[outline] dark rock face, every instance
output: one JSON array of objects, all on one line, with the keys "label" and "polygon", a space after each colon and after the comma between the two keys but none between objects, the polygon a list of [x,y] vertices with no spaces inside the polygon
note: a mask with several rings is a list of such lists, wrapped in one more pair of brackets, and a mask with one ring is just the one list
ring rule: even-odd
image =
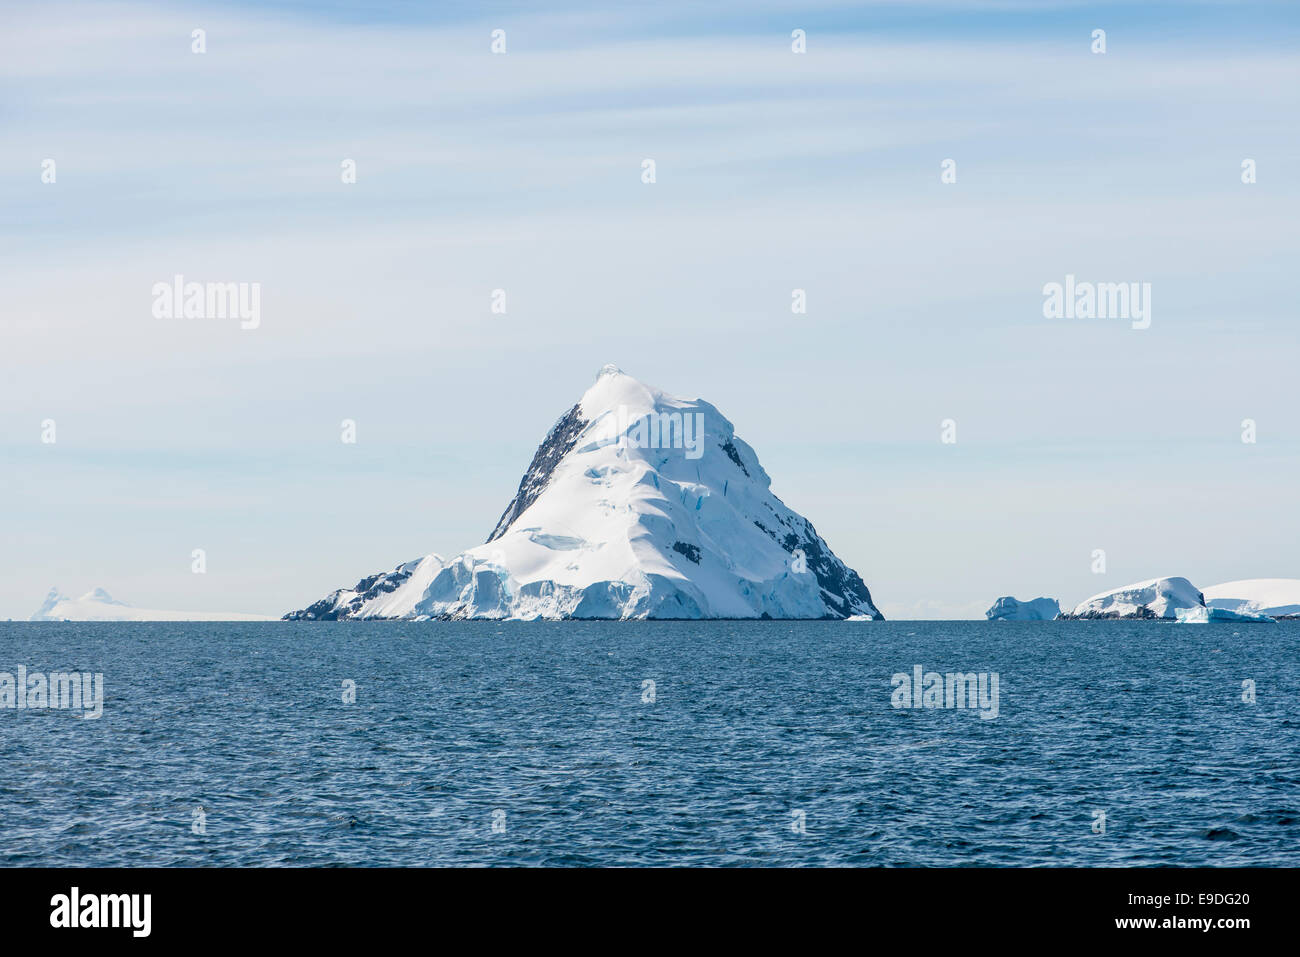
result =
[{"label": "dark rock face", "polygon": [[[782,541],[788,552],[799,548],[804,552],[808,570],[815,575],[821,588],[823,601],[842,618],[865,613],[874,607],[868,588],[858,574],[835,557],[810,523],[804,518],[802,534],[793,531],[786,534]],[[873,616],[878,620],[883,620],[883,615],[876,611]],[[855,603],[854,598],[861,600]]]},{"label": "dark rock face", "polygon": [[808,520],[795,516],[795,521],[787,524],[774,514],[773,522],[789,530],[779,533],[756,520],[754,524],[791,554],[798,550],[803,552],[808,571],[815,575],[820,587],[823,600],[833,612],[826,618],[845,618],[855,615],[870,614],[877,620],[884,620],[884,616],[875,607],[868,588],[858,573],[836,558]]},{"label": "dark rock face", "polygon": [[681,554],[694,563],[699,565],[701,558],[700,550],[697,546],[681,541],[677,541],[672,546],[673,550]]},{"label": "dark rock face", "polygon": [[854,615],[871,614],[875,620],[884,620],[884,616],[875,607],[868,589],[859,574],[834,556],[829,547],[808,520],[794,516],[798,520],[789,524],[773,513],[773,523],[789,529],[781,534],[755,519],[754,524],[791,554],[797,549],[803,551],[808,569],[818,580],[825,603],[837,613],[825,616],[829,618],[846,618]]},{"label": "dark rock face", "polygon": [[531,505],[547,486],[552,472],[561,459],[575,446],[582,431],[588,423],[582,416],[579,405],[575,405],[556,423],[538,448],[527,470],[521,480],[518,490],[506,508],[493,531],[486,541],[491,542],[500,537],[516,519]]},{"label": "dark rock face", "polygon": [[721,447],[725,454],[734,462],[748,478],[750,474],[746,468],[733,441],[729,438]]},{"label": "dark rock face", "polygon": [[337,590],[304,609],[291,612],[283,616],[282,620],[333,621],[350,619],[368,600],[398,589],[408,578],[417,562],[410,562],[388,572],[375,574],[362,579],[352,590],[356,594],[340,604],[340,597],[345,594],[345,590]]},{"label": "dark rock face", "polygon": [[1149,607],[1144,605],[1139,607],[1134,614],[1122,614],[1114,612],[1104,612],[1093,610],[1080,614],[1068,613],[1064,612],[1059,616],[1060,620],[1174,620],[1172,619],[1163,619]]},{"label": "dark rock face", "polygon": [[[281,620],[290,621],[333,621],[340,620],[340,610],[336,605],[341,590],[330,593],[324,598],[303,609],[290,612],[283,616]],[[347,617],[344,612],[343,617]]]}]

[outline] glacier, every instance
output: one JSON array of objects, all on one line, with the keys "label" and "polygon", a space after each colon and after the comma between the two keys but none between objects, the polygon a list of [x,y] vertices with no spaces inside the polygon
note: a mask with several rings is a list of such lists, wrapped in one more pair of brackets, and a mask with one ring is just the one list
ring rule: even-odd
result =
[{"label": "glacier", "polygon": [[595,383],[554,425],[536,451],[515,492],[485,542],[446,560],[435,553],[371,576],[284,616],[288,620],[398,619],[816,619],[883,618],[860,575],[837,557],[811,524],[771,493],[771,482],[754,452],[717,408],[703,400],[678,398],[645,384],[610,365],[601,369]]},{"label": "glacier", "polygon": [[1273,578],[1235,581],[1207,587],[1204,591],[1205,603],[1212,608],[1244,614],[1262,615],[1274,619],[1300,618],[1300,579]]}]

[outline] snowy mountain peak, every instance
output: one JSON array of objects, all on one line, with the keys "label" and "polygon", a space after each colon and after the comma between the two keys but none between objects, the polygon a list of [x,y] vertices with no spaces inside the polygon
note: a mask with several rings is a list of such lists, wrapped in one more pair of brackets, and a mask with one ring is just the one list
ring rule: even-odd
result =
[{"label": "snowy mountain peak", "polygon": [[95,587],[85,595],[81,597],[80,601],[93,601],[108,604],[114,604],[126,606],[127,603],[115,600],[106,590],[101,587]]},{"label": "snowy mountain peak", "polygon": [[35,621],[40,620],[44,620],[49,613],[61,602],[67,600],[57,587],[51,587],[42,604],[35,613],[31,616],[30,620]]},{"label": "snowy mountain peak", "polygon": [[289,617],[305,619],[436,617],[443,618],[812,618],[881,617],[860,577],[836,557],[811,524],[770,493],[770,480],[753,451],[715,407],[702,400],[673,397],[607,365],[577,404],[559,418],[535,452],[513,496],[485,542],[446,563],[434,556],[421,560],[417,581],[409,563],[334,593]]},{"label": "snowy mountain peak", "polygon": [[613,365],[606,365],[601,370],[595,382],[580,399],[577,406],[586,419],[594,422],[603,415],[617,415],[620,409],[625,409],[629,413],[647,413],[653,410],[680,408],[684,401],[671,396],[632,377]]},{"label": "snowy mountain peak", "polygon": [[79,598],[72,599],[65,595],[56,587],[51,587],[39,609],[28,620],[62,620],[69,617],[76,609],[97,609],[106,606],[130,607],[127,603],[115,600],[103,587],[96,587]]}]

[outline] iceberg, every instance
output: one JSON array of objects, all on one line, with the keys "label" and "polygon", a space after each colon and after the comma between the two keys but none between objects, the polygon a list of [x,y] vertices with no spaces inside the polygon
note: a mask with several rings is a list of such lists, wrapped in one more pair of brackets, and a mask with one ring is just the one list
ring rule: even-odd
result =
[{"label": "iceberg", "polygon": [[1213,622],[1255,623],[1275,623],[1275,619],[1266,615],[1247,612],[1242,612],[1219,608],[1202,606],[1202,607],[1176,608],[1176,622],[1188,624],[1188,623],[1199,624]]},{"label": "iceberg", "polygon": [[1062,612],[1056,599],[1042,597],[1022,602],[1011,596],[999,597],[985,613],[988,620],[1005,621],[1030,621],[1053,620]]}]

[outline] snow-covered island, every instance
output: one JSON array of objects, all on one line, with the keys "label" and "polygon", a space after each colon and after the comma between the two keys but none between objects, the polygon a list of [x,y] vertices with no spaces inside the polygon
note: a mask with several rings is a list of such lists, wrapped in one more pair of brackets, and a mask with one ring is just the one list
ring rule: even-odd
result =
[{"label": "snow-covered island", "polygon": [[1072,611],[1061,615],[1062,619],[1159,619],[1176,620],[1177,610],[1204,607],[1205,603],[1201,592],[1184,577],[1162,577],[1124,586],[1095,595],[1078,604]]},{"label": "snow-covered island", "polygon": [[1280,618],[1300,618],[1300,579],[1259,579],[1224,583],[1199,591],[1188,579],[1181,577],[1165,577],[1123,586],[1091,597],[1060,617],[1064,619],[1148,619],[1171,620],[1185,623],[1228,622],[1273,622]]},{"label": "snow-covered island", "polygon": [[837,558],[812,525],[777,498],[753,449],[736,435],[731,422],[706,400],[676,398],[606,365],[591,388],[555,424],[536,451],[514,495],[485,542],[447,560],[434,553],[368,577],[285,616],[288,620],[397,619],[816,619],[883,618],[860,575]]},{"label": "snow-covered island", "polygon": [[985,613],[988,620],[995,621],[1032,621],[1053,620],[1062,612],[1056,599],[1042,597],[1022,602],[1011,596],[1005,596],[997,599]]},{"label": "snow-covered island", "polygon": [[105,589],[97,587],[78,598],[71,598],[62,594],[57,588],[51,588],[40,608],[30,617],[29,621],[69,621],[73,622],[100,621],[263,621],[275,620],[268,616],[232,613],[172,611],[138,608],[113,598]]}]

